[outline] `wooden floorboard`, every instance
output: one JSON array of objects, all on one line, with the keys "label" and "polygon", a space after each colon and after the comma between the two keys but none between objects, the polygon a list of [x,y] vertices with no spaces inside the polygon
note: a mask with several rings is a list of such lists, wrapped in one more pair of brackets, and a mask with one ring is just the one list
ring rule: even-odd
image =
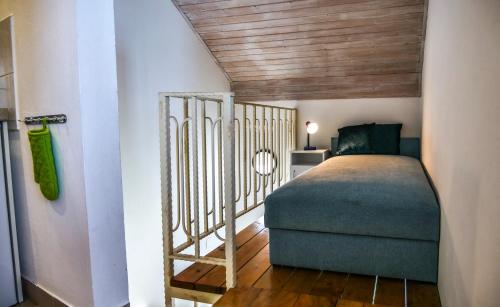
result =
[{"label": "wooden floorboard", "polygon": [[347,300],[365,302],[371,302],[373,293],[373,289],[375,280],[375,277],[369,276],[350,274],[347,282],[343,292],[340,298]]},{"label": "wooden floorboard", "polygon": [[424,283],[412,281],[407,282],[408,292],[408,302],[409,306],[420,307],[440,307],[441,305],[438,290],[436,285],[429,283]]},{"label": "wooden floorboard", "polygon": [[[174,277],[171,282],[172,286],[189,289],[195,289],[195,283],[201,278],[216,267],[215,265],[206,264],[200,263],[195,263]],[[264,229],[264,224],[257,222],[251,224],[236,235],[236,245],[238,249]],[[211,252],[207,254],[207,256],[220,258],[224,258],[225,252],[224,245],[221,245]]]},{"label": "wooden floorboard", "polygon": [[[238,271],[263,248],[269,243],[268,233],[268,229],[264,229],[252,238],[245,244],[236,251],[236,265]],[[205,291],[218,293],[222,293],[226,290],[224,286],[226,274],[225,267],[221,266],[216,266],[210,271],[198,280],[195,283],[195,289],[202,291]]]},{"label": "wooden floorboard", "polygon": [[403,306],[404,304],[404,281],[400,279],[379,278],[378,281],[376,295],[375,299],[375,303],[384,305]]},{"label": "wooden floorboard", "polygon": [[[268,231],[261,223],[254,223],[239,233],[236,238],[237,250],[237,288],[228,290],[214,306],[291,306],[376,307],[389,307],[404,306],[404,281],[399,279],[379,278],[375,298],[375,303],[371,305],[376,277],[360,275],[271,265],[269,257],[269,236]],[[174,278],[175,285],[184,288],[221,294],[225,292],[225,268],[221,266],[195,264],[182,272]],[[441,307],[438,290],[436,284],[408,281],[407,286],[408,306],[423,307]],[[215,257],[224,257],[224,246],[220,246],[208,255]]]},{"label": "wooden floorboard", "polygon": [[267,245],[262,249],[258,253],[237,272],[237,287],[250,287],[268,270],[271,265],[269,261],[269,245]]},{"label": "wooden floorboard", "polygon": [[300,294],[283,290],[266,290],[262,289],[256,299],[252,302],[247,302],[250,303],[246,306],[257,307],[290,307],[294,306]]},{"label": "wooden floorboard", "polygon": [[304,294],[300,294],[294,306],[295,307],[331,307],[336,305],[336,299],[334,299],[330,297],[319,296]]},{"label": "wooden floorboard", "polygon": [[336,306],[337,307],[364,307],[364,303],[362,302],[347,300],[342,299],[340,300],[339,300]]},{"label": "wooden floorboard", "polygon": [[278,290],[282,289],[285,284],[294,272],[293,268],[281,266],[270,266],[268,269],[259,279],[252,287],[273,290]]},{"label": "wooden floorboard", "polygon": [[293,273],[289,279],[285,284],[283,288],[284,290],[293,292],[309,294],[315,282],[319,276],[321,272],[317,270],[300,269],[296,269]]},{"label": "wooden floorboard", "polygon": [[249,302],[254,301],[259,294],[262,289],[250,288],[243,289],[241,288],[233,288],[228,291],[214,306],[223,307],[241,307],[248,306]]},{"label": "wooden floorboard", "polygon": [[[239,248],[246,243],[265,228],[263,224],[259,222],[254,222],[237,234],[236,241],[236,246],[237,250]],[[223,244],[222,247],[224,246]]]},{"label": "wooden floorboard", "polygon": [[342,294],[347,283],[348,278],[348,274],[342,273],[323,271],[314,284],[311,290],[311,294],[316,295],[333,297],[337,299]]}]

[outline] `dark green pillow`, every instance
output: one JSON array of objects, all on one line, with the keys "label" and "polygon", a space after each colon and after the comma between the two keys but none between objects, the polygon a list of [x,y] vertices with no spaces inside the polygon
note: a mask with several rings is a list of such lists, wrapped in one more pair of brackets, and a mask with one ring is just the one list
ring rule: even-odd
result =
[{"label": "dark green pillow", "polygon": [[400,132],[403,124],[376,124],[371,127],[371,147],[374,154],[396,155],[400,155]]},{"label": "dark green pillow", "polygon": [[362,125],[344,127],[338,130],[339,134],[337,150],[335,155],[347,155],[364,154],[368,154],[373,153],[370,137],[371,137],[371,129],[375,124],[366,124]]}]

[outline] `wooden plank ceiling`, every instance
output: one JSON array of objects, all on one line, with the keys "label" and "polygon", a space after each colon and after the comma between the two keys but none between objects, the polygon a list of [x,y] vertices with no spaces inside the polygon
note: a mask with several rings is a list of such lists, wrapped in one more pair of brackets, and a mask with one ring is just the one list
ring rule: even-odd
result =
[{"label": "wooden plank ceiling", "polygon": [[231,81],[231,86],[238,101],[257,101],[378,97],[409,97],[420,96],[420,86],[425,25],[426,0],[205,0],[173,0],[179,9],[191,23]]}]

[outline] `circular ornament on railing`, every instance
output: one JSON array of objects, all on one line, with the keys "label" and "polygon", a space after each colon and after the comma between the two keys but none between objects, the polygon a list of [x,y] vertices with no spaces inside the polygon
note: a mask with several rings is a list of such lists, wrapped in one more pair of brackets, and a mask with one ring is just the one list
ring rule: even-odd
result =
[{"label": "circular ornament on railing", "polygon": [[[252,159],[252,165],[258,174],[264,176],[268,176],[272,174],[276,170],[278,162],[274,153],[269,149],[259,149],[254,155]],[[257,161],[257,163],[254,162]]]}]

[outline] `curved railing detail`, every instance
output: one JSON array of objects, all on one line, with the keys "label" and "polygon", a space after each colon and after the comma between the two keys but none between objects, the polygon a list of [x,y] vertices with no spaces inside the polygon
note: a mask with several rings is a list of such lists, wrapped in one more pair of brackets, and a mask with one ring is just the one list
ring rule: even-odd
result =
[{"label": "curved railing detail", "polygon": [[[173,260],[183,260],[221,265],[226,266],[226,283],[228,288],[234,287],[236,282],[234,257],[235,219],[262,205],[266,196],[290,179],[289,151],[295,148],[296,132],[296,110],[282,107],[234,102],[232,93],[160,93],[160,146],[162,193],[162,213],[165,262],[165,283],[167,296],[173,274]],[[200,242],[209,238],[221,240],[226,244],[226,259],[203,256],[205,253]]]}]

